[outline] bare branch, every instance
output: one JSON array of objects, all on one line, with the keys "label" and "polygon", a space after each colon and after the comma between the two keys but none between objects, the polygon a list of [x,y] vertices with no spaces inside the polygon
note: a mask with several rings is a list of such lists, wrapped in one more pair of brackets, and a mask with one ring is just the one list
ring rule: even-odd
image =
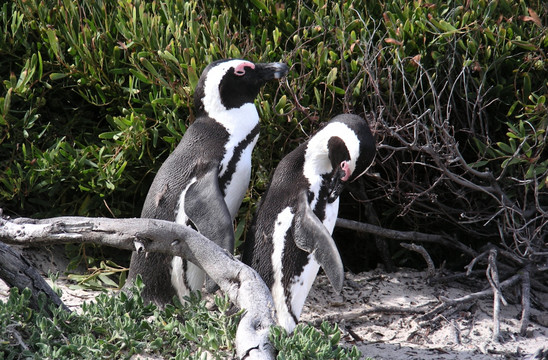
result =
[{"label": "bare branch", "polygon": [[413,244],[400,243],[400,247],[401,246],[409,250],[414,251],[418,253],[423,257],[427,264],[427,277],[430,278],[434,276],[435,274],[435,266],[433,261],[428,253],[425,248],[419,245]]},{"label": "bare branch", "polygon": [[530,313],[530,297],[531,285],[529,267],[523,268],[522,279],[522,292],[521,297],[522,309],[522,313],[520,323],[520,335],[525,336],[526,334],[527,327],[529,323]]},{"label": "bare branch", "polygon": [[501,293],[497,267],[496,265],[497,253],[496,249],[491,249],[489,253],[489,264],[486,271],[486,275],[492,288],[494,296],[493,301],[493,340],[497,342],[500,340],[500,306],[501,300],[505,306],[507,304]]},{"label": "bare branch", "polygon": [[374,225],[355,221],[346,219],[338,218],[336,222],[336,226],[348,229],[372,234],[396,240],[413,241],[436,243],[450,247],[456,248],[473,257],[477,255],[476,251],[468,247],[454,239],[441,235],[426,234],[424,233],[412,231],[400,231],[384,228]]},{"label": "bare branch", "polygon": [[91,243],[110,246],[133,251],[138,247],[147,252],[162,252],[180,256],[200,266],[221,288],[235,305],[246,310],[239,324],[236,336],[236,349],[239,357],[249,359],[274,359],[273,348],[268,339],[269,329],[274,323],[274,307],[270,292],[260,277],[254,270],[237,260],[230,254],[192,229],[169,221],[149,219],[120,219],[73,217],[61,217],[39,220],[21,218],[11,221],[0,218],[0,241],[11,244],[38,245],[72,243]]}]

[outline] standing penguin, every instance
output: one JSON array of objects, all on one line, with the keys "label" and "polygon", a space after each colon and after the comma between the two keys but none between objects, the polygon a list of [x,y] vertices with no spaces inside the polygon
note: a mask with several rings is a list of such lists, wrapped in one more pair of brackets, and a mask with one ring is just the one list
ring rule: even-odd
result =
[{"label": "standing penguin", "polygon": [[[188,128],[180,143],[161,166],[149,190],[140,217],[167,220],[192,227],[209,239],[230,252],[234,249],[233,221],[249,184],[251,169],[251,154],[259,136],[259,117],[254,102],[261,88],[267,81],[283,77],[288,71],[287,65],[280,63],[254,63],[243,60],[222,60],[211,63],[203,72],[194,93],[194,103],[196,119]],[[191,291],[202,289],[205,273],[197,266],[180,258],[160,253],[150,253],[133,251],[128,279],[130,285],[139,273],[145,285],[142,295],[144,300],[163,305],[171,301],[175,294],[181,299]]]},{"label": "standing penguin", "polygon": [[331,236],[337,218],[339,203],[339,196],[346,184],[356,179],[363,174],[371,162],[375,152],[375,141],[365,120],[357,115],[338,115],[308,140],[282,159],[276,169],[270,184],[259,205],[251,227],[251,233],[246,240],[242,260],[257,271],[271,290],[277,313],[278,323],[291,333],[299,319],[306,298],[321,265],[336,291],[341,291],[345,272],[334,241]]}]

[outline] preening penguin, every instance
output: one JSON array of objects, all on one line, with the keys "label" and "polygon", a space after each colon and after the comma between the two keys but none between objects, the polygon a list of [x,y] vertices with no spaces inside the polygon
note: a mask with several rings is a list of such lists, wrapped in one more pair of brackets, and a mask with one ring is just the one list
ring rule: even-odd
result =
[{"label": "preening penguin", "polygon": [[334,118],[324,127],[308,140],[282,159],[275,171],[268,189],[262,198],[251,226],[251,232],[246,239],[242,260],[257,271],[271,290],[277,312],[278,324],[292,332],[298,321],[306,298],[320,267],[324,270],[335,290],[340,291],[344,280],[344,271],[339,253],[331,236],[336,221],[339,204],[339,196],[346,184],[356,179],[363,174],[371,162],[375,152],[375,141],[365,120],[357,115],[339,115]]},{"label": "preening penguin", "polygon": [[[249,183],[251,170],[251,152],[257,141],[259,133],[259,117],[254,101],[261,88],[267,81],[283,77],[288,71],[287,65],[280,63],[254,63],[243,60],[221,60],[210,64],[203,72],[194,93],[195,121],[188,128],[180,143],[160,168],[149,190],[140,217],[169,220],[192,227],[228,251],[233,252],[234,242],[233,221]],[[133,252],[128,279],[129,285],[139,273],[145,285],[143,299],[163,305],[171,301],[175,294],[181,298],[191,291],[201,289],[205,276],[204,272],[195,265],[179,258],[157,253]]]}]

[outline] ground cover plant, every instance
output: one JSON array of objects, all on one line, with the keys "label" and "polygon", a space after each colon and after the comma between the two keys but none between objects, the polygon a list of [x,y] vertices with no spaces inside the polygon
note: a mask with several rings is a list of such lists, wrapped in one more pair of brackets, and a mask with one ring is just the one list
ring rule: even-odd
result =
[{"label": "ground cover plant", "polygon": [[[12,288],[8,301],[0,303],[1,322],[0,359],[36,358],[67,359],[127,359],[136,354],[172,359],[202,359],[206,358],[224,359],[235,358],[234,340],[238,322],[241,312],[230,311],[231,305],[227,298],[215,296],[215,310],[209,309],[199,293],[192,293],[184,304],[175,299],[173,304],[161,309],[152,304],[144,304],[140,296],[143,282],[137,281],[136,286],[129,294],[122,292],[116,294],[100,293],[93,302],[82,304],[81,313],[67,312],[60,308],[50,307],[42,296],[39,311],[29,306],[30,290],[25,290],[20,294],[17,288]],[[298,331],[299,337],[294,339],[281,333],[282,329],[274,328],[272,332],[272,344],[279,352],[279,358],[311,358],[312,354],[318,359],[358,359],[361,355],[356,348],[349,350],[339,347],[340,331],[326,323],[321,325],[321,332],[310,326],[304,326]],[[52,314],[47,313],[46,308],[51,309]]]},{"label": "ground cover plant", "polygon": [[[535,293],[546,290],[546,245],[548,229],[548,153],[546,146],[548,75],[547,9],[542,1],[448,1],[334,2],[320,1],[281,3],[267,0],[244,3],[224,1],[80,2],[65,0],[17,0],[0,8],[0,206],[9,215],[40,217],[63,215],[126,217],[136,216],[156,170],[178,141],[193,118],[191,96],[200,71],[212,60],[228,57],[243,57],[251,60],[287,62],[291,69],[284,86],[264,93],[257,103],[262,120],[261,136],[254,157],[252,183],[235,226],[240,241],[245,241],[245,228],[278,160],[331,117],[344,111],[367,115],[377,136],[378,151],[375,163],[353,196],[365,202],[343,201],[341,212],[345,217],[379,226],[373,237],[381,248],[372,260],[363,241],[338,242],[346,264],[360,272],[356,264],[377,263],[384,252],[384,263],[422,265],[421,260],[387,239],[407,231],[435,236],[422,238],[436,268],[445,262],[486,282],[486,270],[495,293],[506,279],[514,279],[524,300],[524,308],[543,305]],[[74,259],[96,267],[103,249],[73,247]]]}]

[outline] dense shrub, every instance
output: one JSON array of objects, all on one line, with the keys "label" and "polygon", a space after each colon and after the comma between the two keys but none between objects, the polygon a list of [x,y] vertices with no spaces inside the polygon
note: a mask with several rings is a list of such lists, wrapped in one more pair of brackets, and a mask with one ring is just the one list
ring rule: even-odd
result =
[{"label": "dense shrub", "polygon": [[[211,310],[199,293],[192,293],[183,305],[175,297],[174,304],[161,309],[152,304],[144,304],[140,294],[142,282],[138,281],[129,294],[122,292],[115,294],[102,293],[91,302],[84,303],[79,313],[70,313],[58,308],[51,307],[52,316],[46,310],[45,296],[39,299],[41,308],[37,311],[29,306],[30,290],[26,289],[21,293],[15,288],[11,289],[8,300],[0,302],[0,359],[32,359],[130,359],[135,353],[146,357],[172,359],[235,359],[234,341],[241,312],[230,311],[231,305],[227,298],[214,297],[216,309]],[[282,328],[272,328],[272,341],[280,359],[359,359],[361,355],[357,348],[345,349],[338,345],[341,335],[339,329],[324,323],[321,327],[321,333],[312,327],[300,325],[291,338]]]},{"label": "dense shrub", "polygon": [[205,3],[194,1],[77,2],[68,0],[20,0],[2,5],[0,20],[0,116],[1,206],[9,214],[43,216],[62,214],[136,216],[156,170],[193,120],[191,97],[200,72],[213,59],[239,56],[256,61],[286,61],[292,68],[281,88],[271,83],[257,102],[263,122],[260,144],[254,154],[255,168],[249,194],[240,213],[238,229],[243,230],[278,160],[337,112],[368,113],[379,144],[375,164],[357,194],[372,201],[342,213],[389,228],[440,234],[475,249],[488,242],[497,243],[516,257],[508,261],[522,266],[525,262],[542,263],[547,231],[548,154],[546,144],[548,76],[546,6],[540,1],[451,1],[329,2],[320,0],[278,3],[268,0],[247,3],[219,1]]}]

